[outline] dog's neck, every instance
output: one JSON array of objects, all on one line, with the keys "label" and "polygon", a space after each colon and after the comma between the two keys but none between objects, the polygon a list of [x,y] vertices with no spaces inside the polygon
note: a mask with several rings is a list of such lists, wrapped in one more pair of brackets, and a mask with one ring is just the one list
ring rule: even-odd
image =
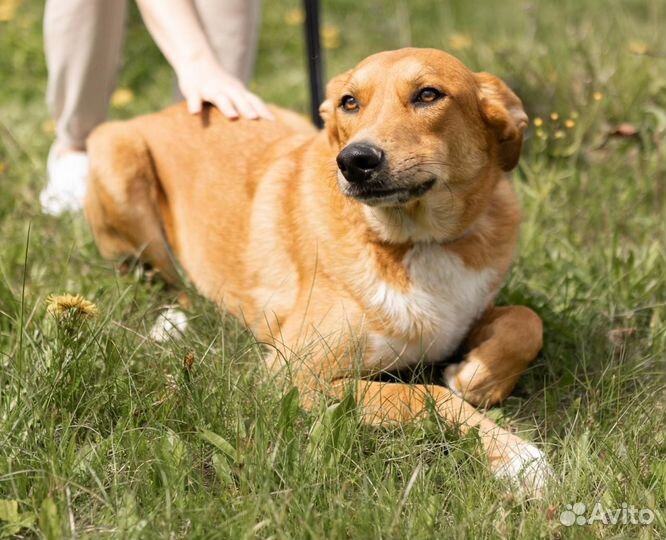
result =
[{"label": "dog's neck", "polygon": [[361,205],[361,210],[368,226],[382,241],[392,244],[431,242],[443,244],[453,242],[466,234],[467,228],[462,229],[449,222],[438,223],[432,209],[419,200],[412,204],[401,207],[370,207]]}]

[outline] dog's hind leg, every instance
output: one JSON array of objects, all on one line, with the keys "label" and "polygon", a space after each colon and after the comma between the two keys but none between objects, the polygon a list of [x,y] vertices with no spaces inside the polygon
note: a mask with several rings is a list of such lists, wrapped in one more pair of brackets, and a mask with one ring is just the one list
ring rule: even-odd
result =
[{"label": "dog's hind leg", "polygon": [[90,169],[85,206],[85,215],[91,227],[97,245],[103,257],[111,259],[132,256],[150,264],[161,273],[167,282],[174,283],[178,281],[178,275],[165,236],[158,200],[161,195],[161,187],[155,173],[149,150],[143,138],[126,122],[111,122],[98,127],[87,141]]}]

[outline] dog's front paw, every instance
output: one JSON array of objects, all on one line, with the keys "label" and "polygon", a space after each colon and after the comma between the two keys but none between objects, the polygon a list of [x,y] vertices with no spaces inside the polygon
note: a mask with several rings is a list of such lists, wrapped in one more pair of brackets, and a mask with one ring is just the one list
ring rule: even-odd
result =
[{"label": "dog's front paw", "polygon": [[506,447],[501,458],[495,463],[494,473],[497,478],[509,480],[518,494],[525,499],[540,498],[548,482],[553,476],[553,472],[544,453],[533,445],[521,440],[519,444]]},{"label": "dog's front paw", "polygon": [[518,375],[514,373],[503,373],[499,374],[490,372],[485,364],[477,359],[473,355],[469,355],[463,362],[450,365],[445,368],[443,376],[446,386],[457,395],[473,405],[487,407],[497,404],[508,396],[517,382]]}]

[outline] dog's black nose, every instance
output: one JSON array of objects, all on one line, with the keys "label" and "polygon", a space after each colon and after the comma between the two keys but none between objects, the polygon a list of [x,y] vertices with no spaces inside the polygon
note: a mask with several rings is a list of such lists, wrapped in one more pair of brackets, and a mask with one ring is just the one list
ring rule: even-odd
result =
[{"label": "dog's black nose", "polygon": [[346,179],[351,183],[359,183],[368,180],[372,174],[382,163],[384,159],[384,154],[382,150],[370,144],[364,143],[353,143],[344,148],[337,156],[337,163],[340,170]]}]

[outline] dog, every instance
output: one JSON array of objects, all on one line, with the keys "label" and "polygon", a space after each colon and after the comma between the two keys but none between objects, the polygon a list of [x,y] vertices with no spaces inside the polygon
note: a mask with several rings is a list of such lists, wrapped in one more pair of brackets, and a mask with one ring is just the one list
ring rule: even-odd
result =
[{"label": "dog", "polygon": [[[527,118],[520,100],[500,79],[487,73],[474,73],[455,58],[439,50],[409,48],[375,54],[329,82],[320,112],[326,126],[320,132],[297,114],[272,106],[275,121],[228,120],[211,107],[201,116],[191,116],[182,104],[132,120],[102,124],[89,138],[90,173],[85,212],[101,254],[108,258],[135,256],[157,268],[168,282],[179,281],[179,265],[200,292],[248,324],[259,341],[270,345],[265,368],[274,375],[287,372],[308,408],[322,395],[339,399],[352,392],[365,423],[409,422],[432,409],[463,433],[477,429],[491,469],[498,477],[511,479],[528,494],[539,493],[550,475],[544,452],[500,427],[473,405],[490,406],[504,399],[542,348],[542,321],[527,306],[495,307],[494,300],[513,260],[519,234],[520,206],[507,175],[518,163]],[[441,362],[460,349],[466,352],[461,361],[445,368],[443,385],[384,382],[371,376],[389,370]]]}]

